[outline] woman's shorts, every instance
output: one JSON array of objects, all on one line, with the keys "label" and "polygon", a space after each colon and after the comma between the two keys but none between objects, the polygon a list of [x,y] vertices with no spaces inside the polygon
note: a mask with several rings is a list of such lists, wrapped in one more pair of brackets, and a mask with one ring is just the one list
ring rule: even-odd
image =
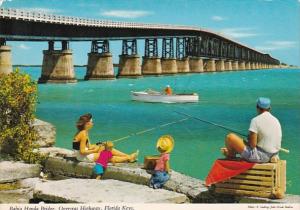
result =
[{"label": "woman's shorts", "polygon": [[102,165],[98,164],[95,164],[94,169],[94,173],[98,175],[102,175],[104,173],[104,169]]},{"label": "woman's shorts", "polygon": [[241,157],[246,160],[250,162],[263,163],[269,162],[273,154],[269,153],[268,153],[264,151],[258,147],[252,148],[248,146],[246,146],[245,150],[241,153]]}]

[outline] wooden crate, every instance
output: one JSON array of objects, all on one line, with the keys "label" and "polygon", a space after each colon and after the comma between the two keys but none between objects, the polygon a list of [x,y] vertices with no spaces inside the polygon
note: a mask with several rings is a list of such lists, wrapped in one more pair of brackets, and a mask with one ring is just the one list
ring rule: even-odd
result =
[{"label": "wooden crate", "polygon": [[150,156],[145,156],[144,159],[144,169],[149,170],[154,170],[156,164],[156,160],[160,159],[159,158],[159,156],[157,155],[154,155]]},{"label": "wooden crate", "polygon": [[274,163],[255,164],[252,168],[241,174],[223,182],[215,184],[215,191],[216,193],[237,195],[242,196],[249,196],[271,198],[283,198],[286,191],[286,160],[279,160],[278,162]]}]

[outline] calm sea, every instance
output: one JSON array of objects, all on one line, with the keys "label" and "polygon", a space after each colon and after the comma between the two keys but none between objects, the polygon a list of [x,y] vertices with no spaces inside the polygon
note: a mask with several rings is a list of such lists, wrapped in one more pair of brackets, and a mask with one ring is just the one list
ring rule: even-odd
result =
[{"label": "calm sea", "polygon": [[[90,137],[92,142],[103,140],[113,140],[140,131],[185,118],[173,111],[179,111],[238,130],[247,134],[250,119],[256,115],[255,100],[260,96],[270,97],[272,101],[272,113],[281,121],[283,132],[283,138],[282,147],[289,149],[291,154],[280,154],[281,159],[287,159],[287,192],[293,194],[300,194],[299,182],[300,172],[300,138],[300,70],[268,70],[196,74],[155,77],[146,77],[138,79],[120,79],[112,81],[82,81],[85,74],[85,68],[76,68],[76,75],[79,80],[77,84],[47,84],[39,85],[38,90],[39,103],[37,107],[37,117],[55,125],[57,130],[56,146],[67,148],[71,148],[71,142],[76,131],[75,122],[80,115],[86,113],[92,113],[95,126],[90,132]],[[128,153],[140,149],[139,162],[142,162],[145,155],[156,154],[155,144],[160,135],[171,134],[175,140],[175,147],[171,155],[171,168],[182,173],[204,180],[215,159],[222,157],[218,149],[223,146],[224,138],[228,131],[192,119],[160,128],[142,135],[135,135],[128,139],[116,143],[117,148]],[[176,92],[196,92],[201,96],[198,104],[153,104],[130,101],[130,90],[143,90],[150,88],[161,91],[167,84],[171,85]],[[41,73],[40,68],[30,68],[22,68],[34,78],[38,79]]]}]

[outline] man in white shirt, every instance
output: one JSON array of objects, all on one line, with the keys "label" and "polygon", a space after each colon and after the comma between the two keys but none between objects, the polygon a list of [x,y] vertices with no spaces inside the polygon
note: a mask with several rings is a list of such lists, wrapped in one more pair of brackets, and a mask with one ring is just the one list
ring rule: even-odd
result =
[{"label": "man in white shirt", "polygon": [[235,134],[231,133],[226,136],[225,143],[226,147],[221,149],[224,155],[230,158],[234,158],[238,152],[242,158],[250,162],[255,162],[260,163],[265,162],[269,162],[272,157],[278,153],[281,146],[281,142],[282,136],[281,126],[277,118],[274,117],[270,112],[271,106],[271,102],[269,98],[260,97],[257,101],[257,105],[256,106],[258,115],[251,120],[250,126],[249,130],[248,141],[246,142],[241,138]]}]

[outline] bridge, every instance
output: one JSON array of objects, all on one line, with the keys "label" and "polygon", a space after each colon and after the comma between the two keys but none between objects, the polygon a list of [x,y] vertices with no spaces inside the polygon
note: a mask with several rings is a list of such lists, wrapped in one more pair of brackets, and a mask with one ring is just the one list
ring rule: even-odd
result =
[{"label": "bridge", "polygon": [[[194,73],[224,71],[249,70],[272,68],[279,67],[280,61],[265,54],[215,32],[196,27],[161,24],[153,24],[99,20],[39,13],[24,10],[0,8],[0,73],[7,73],[12,72],[11,47],[7,45],[7,41],[48,41],[48,48],[43,51],[42,73],[38,83],[52,82],[57,83],[77,82],[74,71],[72,51],[69,47],[69,42],[91,41],[91,50],[88,54],[86,80],[97,79],[115,79],[113,68],[113,60],[110,52],[109,43],[115,40],[122,40],[122,53],[119,60],[119,67],[117,77],[138,77],[148,75],[162,75],[182,73]],[[145,40],[144,55],[141,60],[137,48],[137,40]],[[61,43],[61,49],[55,49],[55,42]],[[161,55],[159,56],[159,45],[161,39]]]}]

